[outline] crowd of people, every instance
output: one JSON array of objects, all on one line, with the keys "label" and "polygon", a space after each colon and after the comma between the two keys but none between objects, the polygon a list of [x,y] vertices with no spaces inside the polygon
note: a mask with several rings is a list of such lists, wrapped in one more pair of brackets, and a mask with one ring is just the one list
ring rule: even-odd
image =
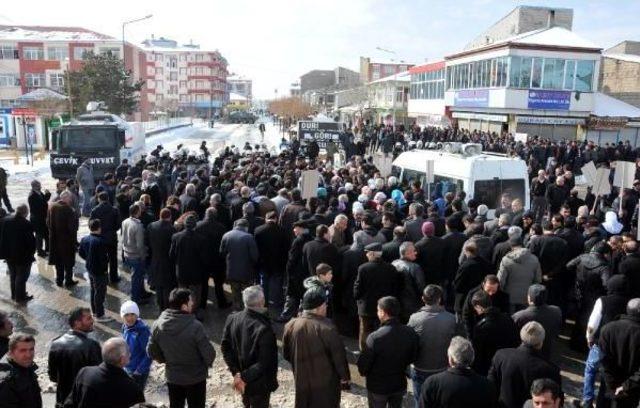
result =
[{"label": "crowd of people", "polygon": [[[608,167],[615,160],[637,160],[637,152],[627,144],[599,147],[591,143],[558,143],[536,137],[524,145],[507,136],[465,131],[371,128],[345,138],[346,162],[339,168],[312,148],[306,157],[297,142],[275,155],[259,146],[227,147],[211,158],[204,143],[198,156],[180,149],[172,155],[160,146],[133,165],[126,162],[97,180],[88,161],[79,168],[76,179],[60,180],[53,195],[34,179],[29,198],[1,221],[0,257],[8,263],[12,300],[21,305],[33,299],[25,289],[35,254],[53,264],[58,287],[75,286],[76,254],[83,259],[90,286],[89,308],[77,308],[69,314],[69,331],[54,340],[49,346],[48,374],[57,387],[56,402],[63,407],[129,406],[142,402],[151,363],[164,364],[170,407],[205,407],[207,372],[217,355],[205,331],[212,282],[216,307],[231,310],[222,333],[221,350],[232,383],[246,407],[268,407],[271,394],[278,388],[278,350],[275,324],[283,324],[282,357],[291,363],[295,385],[295,407],[338,407],[342,391],[352,387],[347,357],[352,354],[366,387],[369,407],[401,407],[410,378],[415,407],[560,407],[564,402],[560,372],[559,334],[572,319],[570,346],[585,356],[584,391],[576,406],[637,407],[640,397],[640,257],[635,226],[640,183],[603,197],[577,197],[574,172],[589,161]],[[428,197],[419,181],[381,175],[366,152],[372,147],[389,154],[451,140],[481,142],[485,149],[519,155],[530,165],[532,209],[524,209],[523,198],[502,193],[499,203],[480,203],[459,191],[441,191]],[[0,400],[12,407],[40,407],[39,389],[33,361],[35,340],[30,334],[16,333],[6,314],[1,314]],[[96,322],[112,321],[104,305],[107,285],[121,285],[121,264],[130,274],[129,300],[121,305],[122,335],[100,344],[88,336]],[[315,168],[321,178],[315,191],[302,190],[301,173]],[[159,315],[144,314],[152,328],[141,319],[140,307],[155,299]],[[358,337],[359,351],[347,352],[342,337]],[[79,218],[87,216],[89,233],[78,241]],[[487,219],[492,208],[496,218]]]}]

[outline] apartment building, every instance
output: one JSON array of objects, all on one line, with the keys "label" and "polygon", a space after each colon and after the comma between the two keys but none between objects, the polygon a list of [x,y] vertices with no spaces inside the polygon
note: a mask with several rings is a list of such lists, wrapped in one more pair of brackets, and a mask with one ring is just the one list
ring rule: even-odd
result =
[{"label": "apartment building", "polygon": [[[0,25],[0,107],[12,107],[19,96],[39,88],[49,88],[66,94],[65,70],[79,70],[88,53],[100,54],[111,53],[119,57],[123,56],[123,45],[121,41],[112,37],[80,27],[64,27]],[[145,66],[146,62],[145,54],[141,49],[130,44],[125,44],[124,48],[126,67],[132,71],[134,78],[146,78]],[[141,93],[140,111],[133,115],[133,120],[146,120],[149,109],[147,90],[143,89]]]},{"label": "apartment building", "polygon": [[147,94],[148,100],[154,112],[182,112],[205,117],[218,114],[228,101],[227,68],[227,60],[216,50],[202,50],[199,45],[193,43],[180,45],[176,41],[162,37],[158,38],[153,37],[144,41],[141,46],[146,55]]}]

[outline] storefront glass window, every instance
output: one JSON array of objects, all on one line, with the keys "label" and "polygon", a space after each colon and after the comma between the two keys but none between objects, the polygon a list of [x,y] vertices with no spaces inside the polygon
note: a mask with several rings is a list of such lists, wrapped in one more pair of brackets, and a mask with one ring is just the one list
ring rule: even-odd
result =
[{"label": "storefront glass window", "polygon": [[528,57],[522,57],[521,59],[520,76],[519,85],[514,85],[516,84],[512,82],[513,86],[518,86],[521,88],[529,88],[531,81],[531,76],[532,58]]},{"label": "storefront glass window", "polygon": [[543,62],[542,58],[533,58],[533,68],[531,84],[531,88],[539,88],[541,87],[542,77],[542,62]]},{"label": "storefront glass window", "polygon": [[584,91],[588,92],[592,90],[592,80],[594,68],[594,61],[578,61],[577,64],[575,83],[575,91]]},{"label": "storefront glass window", "polygon": [[565,65],[564,82],[563,89],[570,90],[574,88],[575,68],[576,65],[574,60],[567,60]]}]

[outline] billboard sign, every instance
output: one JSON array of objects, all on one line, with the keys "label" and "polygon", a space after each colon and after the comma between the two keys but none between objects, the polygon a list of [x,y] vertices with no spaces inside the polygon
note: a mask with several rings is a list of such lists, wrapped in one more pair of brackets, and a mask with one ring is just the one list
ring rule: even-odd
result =
[{"label": "billboard sign", "polygon": [[528,95],[528,109],[570,110],[570,103],[571,91],[559,91],[537,90],[529,90]]},{"label": "billboard sign", "polygon": [[344,150],[340,137],[341,133],[341,124],[337,122],[300,121],[298,123],[298,134],[301,141],[309,142],[314,139],[317,142],[320,149],[326,149],[329,142],[332,141],[339,150]]},{"label": "billboard sign", "polygon": [[485,89],[478,90],[464,90],[456,91],[454,95],[454,106],[459,107],[487,107],[489,103],[489,90]]}]

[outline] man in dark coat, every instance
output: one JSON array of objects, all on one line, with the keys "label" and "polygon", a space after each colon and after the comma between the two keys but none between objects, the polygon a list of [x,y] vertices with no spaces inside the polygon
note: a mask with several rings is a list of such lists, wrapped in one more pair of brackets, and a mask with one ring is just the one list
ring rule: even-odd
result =
[{"label": "man in dark coat", "polygon": [[400,246],[406,239],[405,229],[401,226],[396,226],[393,231],[393,239],[387,242],[382,245],[382,250],[383,254],[382,256],[384,261],[390,263],[395,260],[400,258],[399,250]]},{"label": "man in dark coat", "polygon": [[558,212],[561,206],[566,200],[569,196],[569,190],[565,186],[565,180],[564,176],[558,176],[554,184],[550,184],[547,188],[545,195],[547,201],[549,206],[549,214],[554,215]]},{"label": "man in dark coat", "polygon": [[620,274],[625,275],[627,278],[629,286],[629,295],[632,297],[640,297],[640,274],[637,272],[640,271],[640,253],[638,253],[638,245],[637,241],[628,241],[623,244],[623,249],[625,256],[619,265],[618,269]]},{"label": "man in dark coat", "polygon": [[72,387],[77,374],[83,367],[99,365],[102,361],[101,349],[98,342],[86,336],[94,329],[91,309],[79,307],[72,310],[69,316],[69,323],[71,330],[53,340],[51,344],[48,359],[48,372],[50,380],[57,384],[56,399],[57,404],[63,404]]},{"label": "man in dark coat", "polygon": [[266,222],[255,230],[254,235],[259,254],[259,265],[260,265],[265,295],[267,302],[272,303],[278,308],[282,307],[283,301],[283,294],[282,289],[288,250],[289,250],[287,233],[277,223],[277,212],[271,211],[266,214]]},{"label": "man in dark coat", "polygon": [[477,246],[472,242],[466,244],[464,248],[465,258],[458,268],[453,284],[455,292],[455,312],[459,315],[461,315],[464,303],[469,291],[480,284],[483,280],[485,276],[491,272],[491,266],[485,259],[477,255]]},{"label": "man in dark coat", "polygon": [[309,408],[339,408],[341,389],[349,387],[350,375],[343,342],[332,322],[325,317],[327,308],[326,297],[322,290],[309,290],[304,295],[302,301],[302,315],[289,321],[285,326],[283,336],[283,355],[286,361],[291,362],[295,385],[295,406]]},{"label": "man in dark coat", "polygon": [[6,260],[10,277],[10,283],[11,299],[19,303],[24,303],[34,298],[26,293],[26,284],[29,277],[36,249],[36,242],[33,227],[31,223],[27,218],[28,212],[28,208],[26,204],[21,204],[16,209],[15,215],[9,217],[3,220],[1,246],[2,258]]},{"label": "man in dark coat", "polygon": [[129,407],[139,403],[145,402],[143,391],[139,386],[127,373],[123,368],[129,363],[130,353],[126,342],[122,338],[114,337],[106,341],[101,350],[103,362],[97,366],[90,366],[82,368],[78,373],[71,390],[64,404],[64,408],[98,408]]},{"label": "man in dark coat", "polygon": [[609,398],[615,401],[617,408],[636,408],[640,400],[640,383],[638,379],[638,375],[640,368],[640,298],[635,298],[628,301],[626,314],[616,321],[609,323],[601,329],[599,344],[602,354],[601,362],[604,370],[604,377]]},{"label": "man in dark coat", "polygon": [[160,219],[148,225],[146,231],[147,241],[149,246],[151,259],[150,266],[150,278],[156,293],[157,302],[160,312],[164,311],[168,306],[169,293],[177,286],[177,281],[175,271],[175,264],[170,258],[169,253],[171,246],[172,237],[176,231],[173,225],[171,217],[171,211],[167,208],[160,210]]},{"label": "man in dark coat", "polygon": [[487,375],[492,360],[496,351],[503,348],[516,347],[519,343],[517,327],[509,315],[501,312],[498,308],[492,306],[490,296],[482,291],[478,291],[472,299],[472,304],[476,312],[481,318],[473,329],[472,341],[476,355],[473,366],[475,371],[482,375]]},{"label": "man in dark coat", "polygon": [[409,216],[407,220],[405,220],[404,226],[406,231],[407,239],[415,243],[420,240],[423,236],[422,229],[422,225],[425,221],[423,214],[424,212],[424,207],[419,203],[413,203],[409,205]]},{"label": "man in dark coat", "polygon": [[542,223],[543,231],[543,235],[531,240],[528,246],[532,253],[538,257],[542,273],[543,283],[547,288],[549,293],[549,303],[560,307],[564,310],[566,297],[563,288],[566,269],[565,265],[568,260],[569,248],[565,240],[559,237],[554,234],[553,227],[550,222],[546,221]]},{"label": "man in dark coat", "polygon": [[207,271],[203,276],[202,297],[205,301],[201,303],[201,307],[206,306],[206,300],[208,297],[209,277],[213,277],[215,288],[214,287],[218,308],[226,308],[231,305],[227,300],[224,293],[225,271],[226,267],[224,258],[219,253],[221,240],[226,231],[224,226],[217,221],[217,211],[215,207],[209,207],[205,212],[205,216],[204,220],[198,222],[194,231],[203,237],[205,247],[204,260]]},{"label": "man in dark coat", "polygon": [[237,310],[243,309],[241,292],[247,287],[252,285],[255,281],[257,277],[256,269],[259,256],[254,236],[248,233],[249,226],[247,220],[241,218],[235,221],[233,230],[228,232],[223,235],[220,246],[220,254],[225,256],[227,276],[228,281],[231,287],[233,307]]},{"label": "man in dark coat", "polygon": [[559,334],[563,324],[562,313],[559,307],[546,304],[547,294],[547,290],[542,284],[534,284],[529,287],[527,296],[529,306],[526,308],[513,314],[512,317],[519,331],[526,324],[532,321],[535,321],[541,324],[545,331],[545,336],[543,345],[540,354],[546,359],[550,361],[558,361],[559,356],[557,343]]},{"label": "man in dark coat", "polygon": [[107,282],[108,278],[107,274],[108,260],[105,241],[101,233],[101,224],[99,219],[91,219],[88,223],[90,234],[83,237],[80,243],[78,252],[80,257],[85,260],[85,267],[89,276],[90,286],[90,301],[91,309],[97,321],[103,323],[112,321],[112,319],[105,315],[104,304],[107,291]]},{"label": "man in dark coat", "polygon": [[298,311],[299,303],[304,293],[303,281],[308,275],[308,269],[305,269],[303,261],[304,257],[303,252],[303,246],[312,239],[305,221],[297,221],[293,227],[293,233],[295,237],[291,245],[288,253],[286,267],[285,267],[287,283],[285,304],[280,316],[275,320],[279,322],[288,322]]},{"label": "man in dark coat", "polygon": [[[203,275],[208,274],[204,268],[206,251],[204,247],[205,243],[202,235],[194,231],[197,221],[197,216],[193,214],[187,217],[184,224],[185,228],[181,231],[173,235],[169,252],[169,257],[175,265],[177,282],[179,287],[190,289],[195,307],[200,307],[202,301],[206,303],[207,299],[201,299],[202,289],[202,285],[204,281]],[[197,317],[202,317],[202,315],[196,312]]]},{"label": "man in dark coat", "polygon": [[316,267],[321,263],[325,263],[332,267],[333,270],[337,270],[338,266],[338,251],[336,247],[329,242],[329,228],[325,225],[318,225],[315,232],[316,236],[315,239],[305,244],[303,248],[303,264],[307,269],[308,273],[307,276],[315,276]]},{"label": "man in dark coat", "polygon": [[457,336],[452,339],[447,352],[450,368],[440,373],[430,376],[423,385],[420,397],[420,406],[432,408],[495,408],[497,404],[497,395],[494,385],[486,378],[476,373],[471,367],[474,360],[474,351],[471,342],[461,337]]},{"label": "man in dark coat", "polygon": [[445,304],[450,311],[453,307],[454,299],[452,284],[459,266],[458,259],[467,238],[462,231],[458,230],[455,220],[450,217],[446,219],[446,234],[442,237],[443,249],[443,269],[441,274],[443,279],[443,288],[445,292]]},{"label": "man in dark coat", "polygon": [[385,406],[395,408],[401,407],[403,398],[406,393],[407,385],[406,369],[415,359],[418,352],[418,337],[414,330],[400,323],[398,319],[401,309],[400,301],[391,296],[387,296],[379,299],[377,303],[377,314],[381,324],[380,328],[369,335],[366,340],[366,346],[359,357],[357,363],[360,374],[366,377],[366,386],[368,393],[369,406]]},{"label": "man in dark coat", "polygon": [[118,261],[117,250],[118,244],[117,231],[120,229],[121,223],[119,211],[109,201],[109,196],[105,191],[98,193],[98,205],[91,210],[89,219],[99,219],[101,224],[102,234],[105,242],[109,264],[109,277],[112,284],[119,282],[121,278],[118,275]]},{"label": "man in dark coat", "polygon": [[33,180],[31,184],[32,188],[29,194],[28,199],[30,218],[29,218],[33,226],[36,237],[36,245],[38,257],[47,257],[49,250],[49,243],[48,230],[46,222],[47,220],[48,202],[52,194],[47,189],[42,193],[41,184],[38,180]]},{"label": "man in dark coat", "polygon": [[445,245],[441,238],[435,236],[435,228],[433,222],[427,221],[422,224],[422,230],[423,237],[414,245],[418,255],[416,261],[423,271],[426,284],[434,284],[441,285],[444,279],[443,272],[445,249]]},{"label": "man in dark coat", "polygon": [[62,192],[58,201],[51,205],[47,219],[50,243],[49,264],[54,265],[56,272],[56,284],[60,287],[64,284],[69,287],[79,283],[73,279],[73,267],[75,264],[78,224],[78,217],[71,205],[73,197],[69,191]]},{"label": "man in dark coat", "polygon": [[530,396],[530,389],[534,380],[541,378],[548,378],[561,385],[560,369],[540,354],[544,342],[545,334],[544,328],[538,322],[532,321],[523,326],[520,332],[520,338],[522,342],[518,348],[505,348],[498,350],[493,358],[488,377],[496,387],[499,395],[499,406],[504,407],[521,407]]},{"label": "man in dark coat", "polygon": [[481,284],[470,290],[465,300],[462,312],[462,322],[466,331],[467,337],[471,338],[473,334],[473,329],[480,319],[480,318],[475,311],[472,304],[472,297],[479,291],[483,291],[489,295],[492,306],[496,307],[503,313],[510,313],[510,308],[509,295],[505,292],[501,290],[499,280],[496,275],[490,274],[485,276]]},{"label": "man in dark coat", "polygon": [[301,191],[298,189],[293,189],[291,192],[292,202],[285,205],[280,214],[279,224],[283,229],[290,237],[290,239],[293,239],[293,224],[298,221],[299,217],[299,213],[305,210],[305,206],[301,196]]},{"label": "man in dark coat", "polygon": [[271,324],[266,307],[265,296],[260,286],[251,286],[243,291],[244,310],[228,316],[223,331],[221,345],[223,357],[234,379],[233,383],[234,389],[242,394],[243,403],[246,408],[260,408],[269,406],[270,394],[278,388],[277,376],[278,366],[278,354],[276,337]]},{"label": "man in dark coat", "polygon": [[11,337],[8,347],[8,353],[0,359],[0,403],[4,407],[42,408],[41,392],[36,371],[38,367],[33,361],[35,353],[35,340],[32,335],[24,334],[17,334]]},{"label": "man in dark coat", "polygon": [[371,243],[365,247],[365,250],[368,262],[360,266],[353,287],[353,291],[354,297],[357,302],[358,314],[360,322],[359,339],[360,350],[365,349],[367,336],[374,331],[378,325],[377,312],[377,302],[381,297],[388,296],[397,296],[399,292],[401,281],[401,277],[395,268],[381,259],[382,255],[382,245],[378,243]]}]

